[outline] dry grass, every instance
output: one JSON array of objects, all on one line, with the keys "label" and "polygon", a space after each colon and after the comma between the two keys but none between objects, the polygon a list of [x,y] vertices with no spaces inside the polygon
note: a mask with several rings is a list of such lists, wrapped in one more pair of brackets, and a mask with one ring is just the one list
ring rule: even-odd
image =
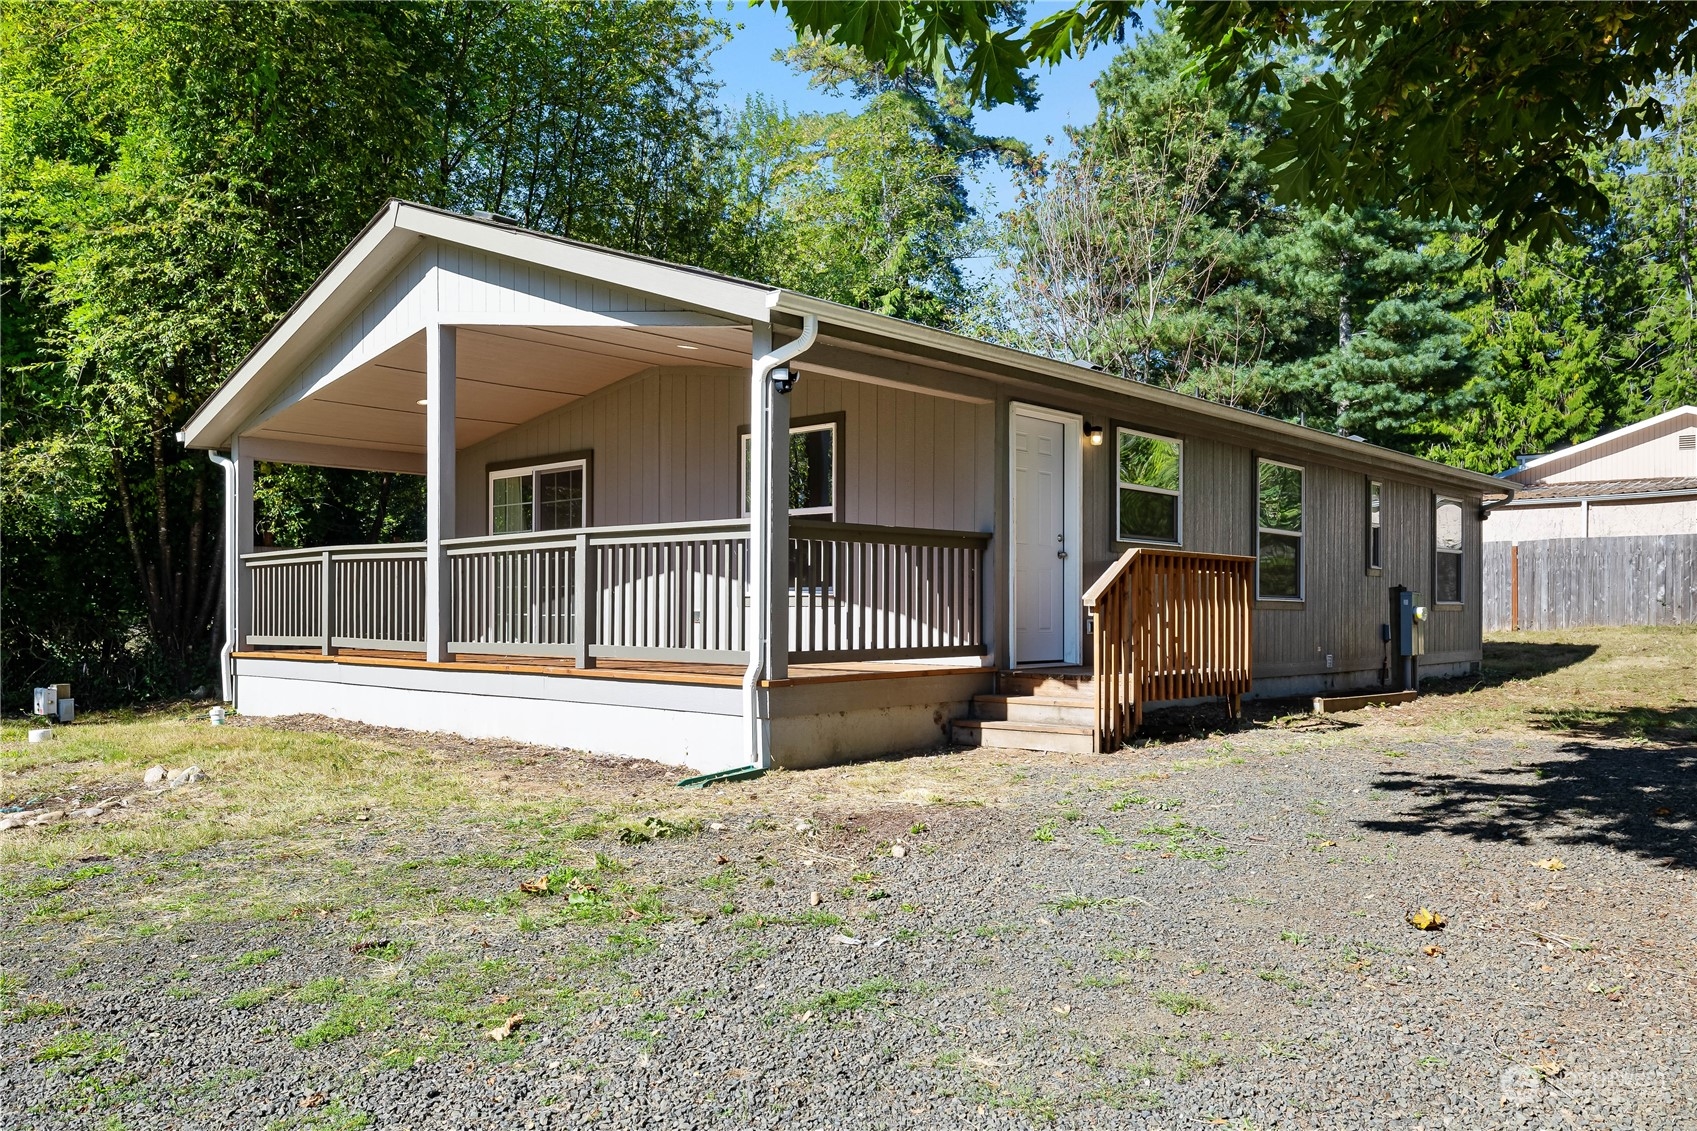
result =
[{"label": "dry grass", "polygon": [[[193,787],[141,796],[132,807],[93,822],[71,821],[46,829],[0,833],[0,866],[57,866],[76,858],[188,851],[223,840],[288,837],[307,827],[353,821],[365,814],[499,816],[515,821],[590,822],[607,828],[653,816],[681,823],[715,818],[731,808],[781,817],[818,811],[911,813],[914,808],[1019,805],[1031,767],[1061,756],[990,750],[933,752],[816,770],[771,773],[756,781],[702,792],[675,789],[681,770],[652,763],[619,761],[501,741],[476,741],[314,719],[250,721],[213,729],[200,708],[179,707],[148,712],[95,714],[59,729],[53,742],[29,746],[21,724],[0,727],[0,805],[38,804],[44,798],[96,800],[138,791],[149,765],[199,765],[209,777]],[[1403,708],[1347,715],[1352,724],[1397,734],[1538,731],[1685,742],[1697,737],[1697,629],[1595,629],[1494,638],[1488,642],[1482,677],[1428,686],[1429,695]],[[1195,768],[1190,762],[1164,759],[1159,744],[1144,752],[1064,758],[1068,769],[1125,781]],[[1293,739],[1306,748],[1353,741],[1331,728],[1291,736],[1285,719],[1258,740],[1252,732],[1205,750],[1206,756]]]},{"label": "dry grass", "polygon": [[1439,732],[1512,730],[1611,735],[1615,737],[1689,739],[1697,725],[1697,626],[1662,628],[1594,628],[1487,636],[1482,676],[1427,686],[1428,695],[1398,712],[1380,712],[1397,726],[1428,728]]}]

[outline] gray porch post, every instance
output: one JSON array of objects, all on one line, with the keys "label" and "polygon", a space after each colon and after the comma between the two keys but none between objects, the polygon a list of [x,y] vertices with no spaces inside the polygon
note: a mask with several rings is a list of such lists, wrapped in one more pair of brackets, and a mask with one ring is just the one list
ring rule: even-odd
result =
[{"label": "gray porch post", "polygon": [[456,368],[456,327],[432,323],[427,329],[426,417],[427,433],[427,548],[425,578],[425,658],[431,662],[445,662],[452,617],[452,592],[444,540],[454,537],[456,470],[455,418]]}]

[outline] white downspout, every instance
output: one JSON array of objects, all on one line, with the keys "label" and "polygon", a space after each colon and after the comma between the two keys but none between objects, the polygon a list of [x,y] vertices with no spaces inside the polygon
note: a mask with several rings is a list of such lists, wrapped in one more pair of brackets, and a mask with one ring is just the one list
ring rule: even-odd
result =
[{"label": "white downspout", "polygon": [[772,584],[785,584],[787,579],[773,579],[771,565],[773,557],[768,541],[769,494],[773,477],[768,465],[774,447],[769,430],[770,399],[774,394],[771,372],[810,348],[817,341],[818,317],[804,314],[800,336],[780,348],[768,352],[753,362],[750,403],[750,438],[752,462],[750,481],[750,559],[752,576],[755,580],[748,637],[749,660],[742,682],[743,710],[750,763],[763,769],[771,766],[770,734],[759,716],[758,685],[764,671],[771,631]]},{"label": "white downspout", "polygon": [[223,468],[225,474],[224,513],[224,539],[225,551],[223,600],[225,621],[225,640],[220,652],[221,698],[225,703],[234,703],[234,679],[232,667],[232,656],[236,631],[234,594],[239,583],[235,524],[236,461],[215,451],[208,451],[210,460]]}]

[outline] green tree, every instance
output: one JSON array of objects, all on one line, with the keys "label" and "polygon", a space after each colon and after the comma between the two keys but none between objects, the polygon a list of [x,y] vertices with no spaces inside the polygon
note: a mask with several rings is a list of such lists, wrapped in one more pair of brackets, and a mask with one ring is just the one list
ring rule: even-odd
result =
[{"label": "green tree", "polygon": [[[203,455],[179,450],[173,433],[390,195],[460,207],[515,209],[537,227],[679,258],[702,256],[728,182],[702,64],[723,29],[698,6],[635,2],[617,5],[396,3],[108,3],[0,4],[0,222],[4,229],[4,390],[0,503],[6,588],[0,620],[8,701],[36,680],[77,672],[93,699],[180,689],[204,678],[220,593],[221,481]],[[279,538],[405,533],[417,490],[377,476],[271,469],[260,489],[262,529]]]},{"label": "green tree", "polygon": [[[1490,227],[1488,255],[1521,240],[1577,239],[1581,225],[1601,221],[1608,203],[1584,159],[1589,151],[1662,124],[1666,106],[1651,84],[1697,65],[1697,8],[1680,0],[1583,4],[1253,2],[1226,0],[1173,5],[1176,28],[1197,48],[1201,68],[1213,84],[1251,105],[1264,91],[1287,96],[1287,109],[1263,156],[1284,201],[1318,207],[1394,206],[1414,217],[1483,217]],[[949,4],[942,0],[770,0],[803,33],[858,47],[893,70],[913,65],[940,75],[962,74],[974,99],[986,105],[1009,100],[1031,70],[1122,38],[1138,22],[1137,5],[1101,0],[1076,0],[1023,27],[1023,10],[1010,4]]]},{"label": "green tree", "polygon": [[1021,164],[1030,159],[1020,144],[976,133],[960,92],[913,73],[890,76],[855,53],[806,42],[788,53],[789,62],[817,85],[860,101],[854,111],[790,115],[762,98],[751,99],[738,124],[742,208],[736,213],[742,228],[726,242],[744,242],[749,272],[766,281],[883,314],[939,326],[956,327],[969,303],[959,264],[977,239],[969,196],[972,171],[989,160]]}]

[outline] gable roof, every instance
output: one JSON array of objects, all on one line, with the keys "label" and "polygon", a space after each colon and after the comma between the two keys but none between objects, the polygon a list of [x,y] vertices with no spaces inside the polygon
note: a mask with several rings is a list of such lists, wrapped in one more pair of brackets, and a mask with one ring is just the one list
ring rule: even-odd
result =
[{"label": "gable roof", "polygon": [[1513,483],[1082,366],[716,272],[590,244],[526,228],[501,219],[470,216],[399,199],[389,201],[336,258],[187,422],[178,437],[190,448],[226,447],[244,421],[260,410],[317,348],[352,316],[394,270],[425,243],[435,241],[541,266],[646,294],[742,324],[818,317],[822,335],[831,329],[885,352],[950,360],[964,368],[1042,378],[1148,402],[1239,429],[1247,428],[1302,449],[1332,452],[1349,464],[1366,462],[1486,493],[1513,492]]},{"label": "gable roof", "polygon": [[1505,473],[1502,478],[1524,483],[1535,483],[1544,474],[1556,468],[1581,462],[1603,446],[1642,435],[1647,437],[1669,431],[1682,424],[1697,426],[1697,406],[1684,405],[1571,446],[1536,457]]}]

